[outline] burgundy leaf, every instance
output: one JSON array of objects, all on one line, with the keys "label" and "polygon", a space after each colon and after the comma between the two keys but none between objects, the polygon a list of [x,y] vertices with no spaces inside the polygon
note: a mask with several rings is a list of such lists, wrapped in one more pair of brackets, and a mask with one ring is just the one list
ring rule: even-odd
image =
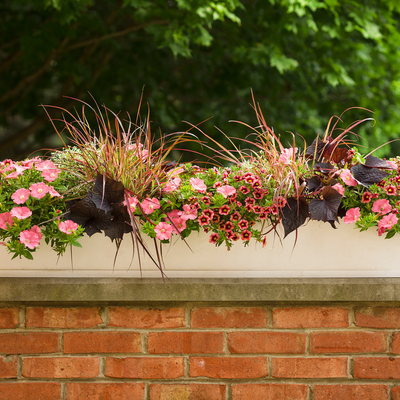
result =
[{"label": "burgundy leaf", "polygon": [[367,167],[377,168],[388,169],[395,169],[395,168],[384,160],[382,160],[376,157],[369,155],[365,158],[365,164],[363,164]]},{"label": "burgundy leaf", "polygon": [[330,163],[323,163],[317,162],[314,164],[314,168],[324,174],[328,174],[336,170],[336,168]]},{"label": "burgundy leaf", "polygon": [[302,198],[298,199],[292,197],[287,199],[287,204],[281,209],[282,215],[282,224],[284,228],[285,237],[293,231],[297,230],[297,228],[304,224],[308,217],[309,217],[308,204],[306,200]]},{"label": "burgundy leaf", "polygon": [[305,179],[307,188],[310,192],[312,192],[320,188],[322,184],[322,180],[317,176],[313,176],[313,177]]},{"label": "burgundy leaf", "polygon": [[329,143],[326,143],[321,140],[319,136],[317,136],[317,137],[312,143],[305,151],[305,154],[306,158],[310,159],[314,159],[318,161],[320,161],[322,157],[323,152],[328,148],[329,148]]},{"label": "burgundy leaf", "polygon": [[337,216],[342,197],[337,191],[330,186],[325,186],[322,192],[322,196],[324,198],[320,200],[316,199],[311,200],[309,206],[309,210],[312,218],[319,221],[328,222],[334,227],[334,221],[338,221]]},{"label": "burgundy leaf", "polygon": [[361,184],[366,187],[368,187],[373,184],[379,182],[383,179],[390,175],[389,174],[377,168],[373,168],[365,166],[361,164],[359,164],[352,167],[351,171],[355,179]]}]

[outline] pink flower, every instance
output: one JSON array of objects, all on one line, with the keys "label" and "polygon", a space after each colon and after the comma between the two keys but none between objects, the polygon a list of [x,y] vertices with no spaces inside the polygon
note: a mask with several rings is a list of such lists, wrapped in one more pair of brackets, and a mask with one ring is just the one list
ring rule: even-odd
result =
[{"label": "pink flower", "polygon": [[57,169],[53,162],[52,162],[48,160],[41,162],[37,164],[36,165],[36,169],[39,171],[52,170]]},{"label": "pink flower", "polygon": [[186,204],[184,205],[183,206],[183,211],[181,215],[179,216],[184,220],[193,220],[197,218],[197,211],[195,207],[187,204]]},{"label": "pink flower", "polygon": [[61,197],[61,196],[52,186],[48,186],[48,193],[49,193],[51,197]]},{"label": "pink flower", "polygon": [[357,186],[357,182],[352,175],[350,171],[351,170],[345,169],[340,173],[340,177],[344,182],[345,184],[349,186]]},{"label": "pink flower", "polygon": [[226,198],[235,194],[236,193],[236,189],[233,187],[229,185],[225,185],[217,188],[217,192],[221,194]]},{"label": "pink flower", "polygon": [[13,207],[10,212],[11,216],[21,220],[29,217],[32,215],[32,211],[27,207]]},{"label": "pink flower", "polygon": [[[5,212],[0,214],[0,228],[2,229],[6,229],[6,230],[13,225],[13,222],[12,217],[10,212]],[[8,223],[8,227],[7,225]]]},{"label": "pink flower", "polygon": [[163,191],[168,193],[169,192],[176,191],[181,183],[181,179],[178,177],[168,181],[164,186],[163,189]]},{"label": "pink flower", "polygon": [[44,171],[43,169],[41,176],[48,182],[52,182],[57,179],[58,175],[61,171],[62,170],[56,169],[45,169]]},{"label": "pink flower", "polygon": [[38,234],[31,230],[25,230],[20,233],[20,242],[24,244],[27,248],[31,249],[35,249],[39,244],[40,239],[38,235]]},{"label": "pink flower", "polygon": [[279,158],[279,162],[283,163],[284,164],[290,164],[294,158],[294,154],[296,154],[298,150],[298,148],[292,149],[294,148],[290,148],[288,149],[283,149],[283,150]]},{"label": "pink flower", "polygon": [[15,191],[11,197],[15,204],[24,204],[29,197],[30,193],[30,191],[26,189],[22,188],[20,190],[19,188],[16,192]]},{"label": "pink flower", "polygon": [[217,243],[218,239],[219,239],[219,235],[216,233],[212,233],[209,238],[209,242],[212,243]]},{"label": "pink flower", "polygon": [[172,225],[172,231],[177,234],[181,232],[185,229],[186,229],[186,222],[184,219],[177,217],[179,218],[174,218],[171,223]]},{"label": "pink flower", "polygon": [[388,185],[384,187],[385,190],[388,195],[392,195],[392,196],[396,195],[397,191],[396,187],[392,185]]},{"label": "pink flower", "polygon": [[37,234],[39,238],[40,241],[42,237],[42,234],[40,228],[36,225],[35,225],[29,230]]},{"label": "pink flower", "polygon": [[386,164],[387,162],[393,169],[397,169],[397,163],[396,161],[386,160]]},{"label": "pink flower", "polygon": [[381,200],[377,200],[373,203],[372,210],[372,211],[381,214],[379,215],[384,215],[388,213],[392,210],[392,207],[390,205],[388,200],[386,199],[379,199]]},{"label": "pink flower", "polygon": [[166,213],[168,218],[167,219],[168,221],[173,219],[176,218],[180,218],[180,217],[182,213],[183,212],[176,209],[172,210],[171,212],[167,213]]},{"label": "pink flower", "polygon": [[49,191],[49,188],[45,183],[41,182],[40,183],[36,183],[31,185],[30,187],[31,195],[36,198],[39,199],[43,198]]},{"label": "pink flower", "polygon": [[201,193],[205,193],[205,192],[207,188],[203,180],[199,178],[191,178],[190,181],[189,181],[193,189],[196,190]]},{"label": "pink flower", "polygon": [[150,214],[155,210],[160,208],[160,203],[158,199],[154,198],[150,199],[151,198],[146,198],[141,204],[141,206],[145,214]]},{"label": "pink flower", "polygon": [[156,234],[156,237],[160,240],[167,240],[171,238],[172,232],[172,226],[164,222],[160,222],[155,226],[154,230]]},{"label": "pink flower", "polygon": [[68,234],[72,234],[74,232],[78,229],[79,225],[71,220],[67,220],[64,222],[60,222],[59,226],[59,230],[64,233]]},{"label": "pink flower", "polygon": [[398,219],[395,214],[391,213],[390,214],[383,216],[381,220],[379,221],[378,222],[378,228],[381,227],[383,227],[389,230],[398,222]]},{"label": "pink flower", "polygon": [[340,184],[338,183],[332,186],[332,188],[336,190],[340,195],[344,196],[344,187]]},{"label": "pink flower", "polygon": [[361,216],[359,207],[354,208],[350,209],[346,212],[346,214],[344,218],[344,222],[345,224],[349,224],[357,221],[360,217]]},{"label": "pink flower", "polygon": [[[139,202],[137,198],[137,197],[133,196],[135,197],[128,197],[129,208],[133,214]],[[126,201],[124,201],[124,205],[126,205]]]}]

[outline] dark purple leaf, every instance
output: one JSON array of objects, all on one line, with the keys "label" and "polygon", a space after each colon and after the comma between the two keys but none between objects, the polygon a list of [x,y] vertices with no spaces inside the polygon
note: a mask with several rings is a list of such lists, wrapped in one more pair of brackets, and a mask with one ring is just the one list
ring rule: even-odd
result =
[{"label": "dark purple leaf", "polygon": [[297,230],[297,228],[304,224],[308,217],[309,217],[308,204],[306,200],[301,198],[297,199],[292,197],[287,199],[287,203],[282,209],[282,217],[281,221],[284,228],[285,237],[293,231]]},{"label": "dark purple leaf", "polygon": [[377,168],[388,169],[395,169],[392,165],[388,164],[385,160],[382,160],[376,157],[369,155],[365,158],[365,164],[363,164],[367,167]]},{"label": "dark purple leaf", "polygon": [[313,177],[305,179],[306,183],[306,186],[309,191],[312,192],[320,188],[322,184],[322,180],[317,176],[313,176]]},{"label": "dark purple leaf", "polygon": [[379,182],[383,179],[390,175],[389,174],[377,168],[373,168],[365,166],[361,164],[359,164],[352,167],[351,171],[355,179],[361,184],[366,187],[368,187],[373,184]]},{"label": "dark purple leaf", "polygon": [[328,174],[336,170],[336,168],[330,163],[324,163],[316,162],[314,165],[314,169],[324,174]]},{"label": "dark purple leaf", "polygon": [[322,160],[322,155],[324,151],[328,148],[329,148],[329,143],[326,143],[321,140],[319,135],[305,151],[305,154],[306,158],[310,159],[314,159],[318,161]]},{"label": "dark purple leaf", "polygon": [[103,198],[107,200],[109,204],[120,203],[124,201],[124,187],[122,183],[108,177],[104,177],[100,174],[98,174],[94,185],[93,192],[99,197],[96,197],[96,204],[99,199],[102,200]]},{"label": "dark purple leaf", "polygon": [[316,199],[311,200],[309,206],[309,210],[312,218],[319,221],[328,222],[334,227],[334,221],[338,221],[337,216],[342,197],[337,191],[330,186],[325,186],[322,191],[322,195],[323,199],[320,200]]}]

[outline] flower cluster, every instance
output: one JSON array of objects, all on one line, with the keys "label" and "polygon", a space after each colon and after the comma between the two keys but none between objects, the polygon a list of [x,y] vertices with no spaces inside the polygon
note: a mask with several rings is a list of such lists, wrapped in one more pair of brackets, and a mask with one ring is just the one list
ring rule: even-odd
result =
[{"label": "flower cluster", "polygon": [[79,245],[77,239],[82,233],[83,229],[71,221],[63,221],[62,215],[65,211],[65,205],[61,193],[66,191],[68,180],[63,179],[64,173],[51,161],[36,157],[22,162],[15,162],[11,160],[0,161],[0,234],[1,244],[7,247],[10,253],[14,253],[14,257],[23,256],[29,259],[33,258],[31,253],[35,251],[44,236],[46,243],[51,242],[52,247],[56,250],[58,254],[62,254],[68,244]]}]

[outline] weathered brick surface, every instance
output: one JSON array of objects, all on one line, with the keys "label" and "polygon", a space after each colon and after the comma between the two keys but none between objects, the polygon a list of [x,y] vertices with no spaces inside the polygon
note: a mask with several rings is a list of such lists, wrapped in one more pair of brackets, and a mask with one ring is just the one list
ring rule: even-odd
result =
[{"label": "weathered brick surface", "polygon": [[153,309],[132,309],[124,307],[110,307],[109,314],[109,326],[130,328],[145,329],[164,328],[162,329],[173,328],[185,327],[185,309],[181,308]]},{"label": "weathered brick surface", "polygon": [[357,309],[355,313],[355,325],[361,327],[373,328],[396,329],[400,328],[400,308],[376,307],[366,307]]},{"label": "weathered brick surface", "polygon": [[266,357],[190,357],[190,377],[203,377],[227,379],[253,379],[268,376],[267,361]]},{"label": "weathered brick surface", "polygon": [[232,400],[308,400],[308,386],[303,384],[240,384],[232,386]]},{"label": "weathered brick surface", "polygon": [[207,384],[154,384],[150,386],[150,400],[178,400],[180,399],[185,400],[226,400],[226,389],[225,385]]},{"label": "weathered brick surface", "polygon": [[45,382],[23,382],[1,383],[0,381],[0,400],[61,400],[61,383]]},{"label": "weathered brick surface", "polygon": [[246,328],[253,327],[255,328],[267,326],[267,311],[264,309],[256,307],[202,307],[198,308],[194,308],[191,313],[191,326],[195,328]]},{"label": "weathered brick surface", "polygon": [[99,359],[94,357],[59,357],[51,358],[47,357],[45,358],[27,358],[23,360],[22,375],[27,378],[96,378],[99,374]]},{"label": "weathered brick surface", "polygon": [[228,337],[229,349],[231,353],[269,353],[304,354],[306,347],[306,336],[307,335],[289,332],[232,332]]},{"label": "weathered brick surface", "polygon": [[374,353],[387,351],[387,332],[362,332],[352,331],[350,332],[319,332],[310,334],[310,353]]},{"label": "weathered brick surface", "polygon": [[66,385],[66,400],[141,400],[145,400],[145,385],[142,383],[98,383],[68,382]]},{"label": "weathered brick surface", "polygon": [[280,308],[273,310],[273,326],[276,328],[322,328],[347,327],[349,326],[348,313],[349,313],[348,309],[331,307],[292,307],[288,308]]},{"label": "weathered brick surface", "polygon": [[184,361],[182,357],[150,358],[139,357],[119,358],[108,357],[106,363],[106,376],[113,378],[125,378],[148,379],[172,379],[184,376]]},{"label": "weathered brick surface", "polygon": [[11,308],[0,308],[0,329],[15,328],[19,325],[19,308],[17,307],[13,307]]},{"label": "weathered brick surface", "polygon": [[33,307],[27,308],[26,315],[26,327],[49,328],[88,328],[98,326],[103,322],[99,314],[100,309],[95,307],[87,308],[67,308],[45,307]]},{"label": "weathered brick surface", "polygon": [[161,332],[159,333],[150,333],[148,336],[148,349],[149,353],[157,354],[174,353],[187,353],[185,354],[194,353],[223,353],[225,340],[223,332]]},{"label": "weathered brick surface", "polygon": [[395,354],[400,354],[400,332],[395,332],[393,335],[391,346],[391,352]]},{"label": "weathered brick surface", "polygon": [[276,378],[347,378],[347,358],[343,357],[334,357],[330,358],[272,358],[272,376]]},{"label": "weathered brick surface", "polygon": [[400,386],[395,386],[397,387],[392,388],[391,394],[392,396],[392,400],[400,400]]},{"label": "weathered brick surface", "polygon": [[17,357],[1,357],[0,360],[0,377],[1,379],[10,378],[17,378],[18,362]]},{"label": "weathered brick surface", "polygon": [[365,357],[361,358],[354,358],[354,377],[362,379],[400,379],[400,358],[388,357]]},{"label": "weathered brick surface", "polygon": [[389,390],[387,385],[380,385],[372,384],[366,385],[352,384],[350,385],[315,385],[313,391],[313,400],[345,400],[349,399],[354,400],[389,400]]},{"label": "weathered brick surface", "polygon": [[59,342],[60,334],[53,332],[29,332],[27,333],[6,333],[0,334],[0,353],[11,354],[24,354],[47,353],[59,352]]},{"label": "weathered brick surface", "polygon": [[142,351],[141,341],[141,337],[140,333],[134,332],[66,332],[64,335],[64,353],[72,354],[73,353],[79,354],[86,353],[137,353]]}]

